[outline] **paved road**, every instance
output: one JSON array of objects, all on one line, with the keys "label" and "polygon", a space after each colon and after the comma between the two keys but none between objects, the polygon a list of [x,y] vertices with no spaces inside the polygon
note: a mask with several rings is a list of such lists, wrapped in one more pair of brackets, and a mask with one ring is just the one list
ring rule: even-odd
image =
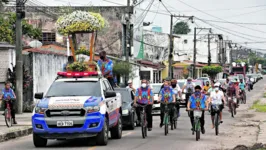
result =
[{"label": "paved road", "polygon": [[[87,142],[81,140],[59,141],[54,140],[48,142],[47,148],[42,149],[54,149],[61,150],[65,149],[88,150],[150,150],[179,150],[189,150],[193,149],[197,150],[216,149],[220,149],[225,148],[226,142],[232,145],[235,143],[228,137],[234,136],[234,133],[230,133],[231,125],[236,123],[242,117],[240,113],[236,118],[231,118],[229,113],[226,108],[224,112],[224,122],[221,126],[221,132],[219,136],[214,136],[214,131],[211,127],[210,115],[206,112],[205,119],[205,124],[206,134],[201,136],[200,141],[196,142],[195,139],[195,135],[192,135],[190,129],[191,127],[189,119],[184,109],[181,109],[182,113],[180,118],[178,122],[178,128],[174,131],[169,130],[169,135],[165,136],[164,133],[163,128],[159,128],[159,116],[154,116],[154,121],[153,123],[154,127],[152,132],[148,132],[148,137],[142,140],[140,128],[136,128],[135,130],[129,130],[123,131],[123,136],[121,140],[109,140],[108,146],[103,147],[94,145],[94,139],[92,139],[88,146]],[[32,135],[20,138],[6,142],[0,144],[0,150],[30,150],[35,148],[32,142]],[[258,96],[258,92],[262,93],[266,79],[264,79],[259,83],[255,85],[255,88],[252,92],[248,93],[248,98],[252,98],[254,99]],[[245,139],[240,141],[245,145]],[[241,108],[238,110],[241,111]],[[246,139],[248,141],[250,139]]]}]

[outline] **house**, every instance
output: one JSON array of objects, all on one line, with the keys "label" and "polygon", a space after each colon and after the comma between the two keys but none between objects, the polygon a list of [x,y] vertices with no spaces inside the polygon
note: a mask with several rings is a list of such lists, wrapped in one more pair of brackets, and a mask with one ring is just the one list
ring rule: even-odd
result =
[{"label": "house", "polygon": [[[185,60],[181,62],[175,62],[177,63],[173,64],[174,70],[173,68],[174,72],[174,78],[179,79],[187,78],[188,77],[192,77],[193,63],[194,62],[189,60]],[[198,62],[196,62],[196,77],[194,78],[198,78],[202,76],[202,67],[207,66],[203,64],[201,64]],[[185,73],[186,72],[188,73]]]}]

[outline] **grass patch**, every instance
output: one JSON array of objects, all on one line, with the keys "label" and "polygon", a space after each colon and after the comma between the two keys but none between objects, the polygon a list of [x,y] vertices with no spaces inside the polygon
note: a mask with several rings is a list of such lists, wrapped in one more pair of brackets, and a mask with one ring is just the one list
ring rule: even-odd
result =
[{"label": "grass patch", "polygon": [[260,100],[256,100],[256,102],[255,100],[251,108],[252,109],[254,109],[258,112],[266,112],[266,104],[260,104],[260,102],[259,104]]}]

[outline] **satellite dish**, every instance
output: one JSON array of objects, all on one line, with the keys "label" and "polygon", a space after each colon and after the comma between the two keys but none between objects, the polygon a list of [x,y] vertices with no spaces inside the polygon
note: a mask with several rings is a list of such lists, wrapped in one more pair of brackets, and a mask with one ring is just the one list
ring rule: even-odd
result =
[{"label": "satellite dish", "polygon": [[32,40],[34,41],[29,42],[29,46],[33,48],[37,48],[42,46],[43,45],[40,41],[36,40]]}]

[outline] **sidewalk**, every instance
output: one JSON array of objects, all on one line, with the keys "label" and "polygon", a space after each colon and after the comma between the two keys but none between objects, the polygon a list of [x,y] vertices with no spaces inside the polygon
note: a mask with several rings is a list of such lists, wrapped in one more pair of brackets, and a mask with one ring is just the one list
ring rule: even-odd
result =
[{"label": "sidewalk", "polygon": [[1,115],[3,112],[4,111],[0,111],[0,143],[1,142],[18,137],[24,136],[28,135],[32,133],[31,121],[31,117],[32,113],[30,113],[16,114],[16,119],[18,123],[18,124],[13,126],[9,128],[6,126],[4,116]]}]

